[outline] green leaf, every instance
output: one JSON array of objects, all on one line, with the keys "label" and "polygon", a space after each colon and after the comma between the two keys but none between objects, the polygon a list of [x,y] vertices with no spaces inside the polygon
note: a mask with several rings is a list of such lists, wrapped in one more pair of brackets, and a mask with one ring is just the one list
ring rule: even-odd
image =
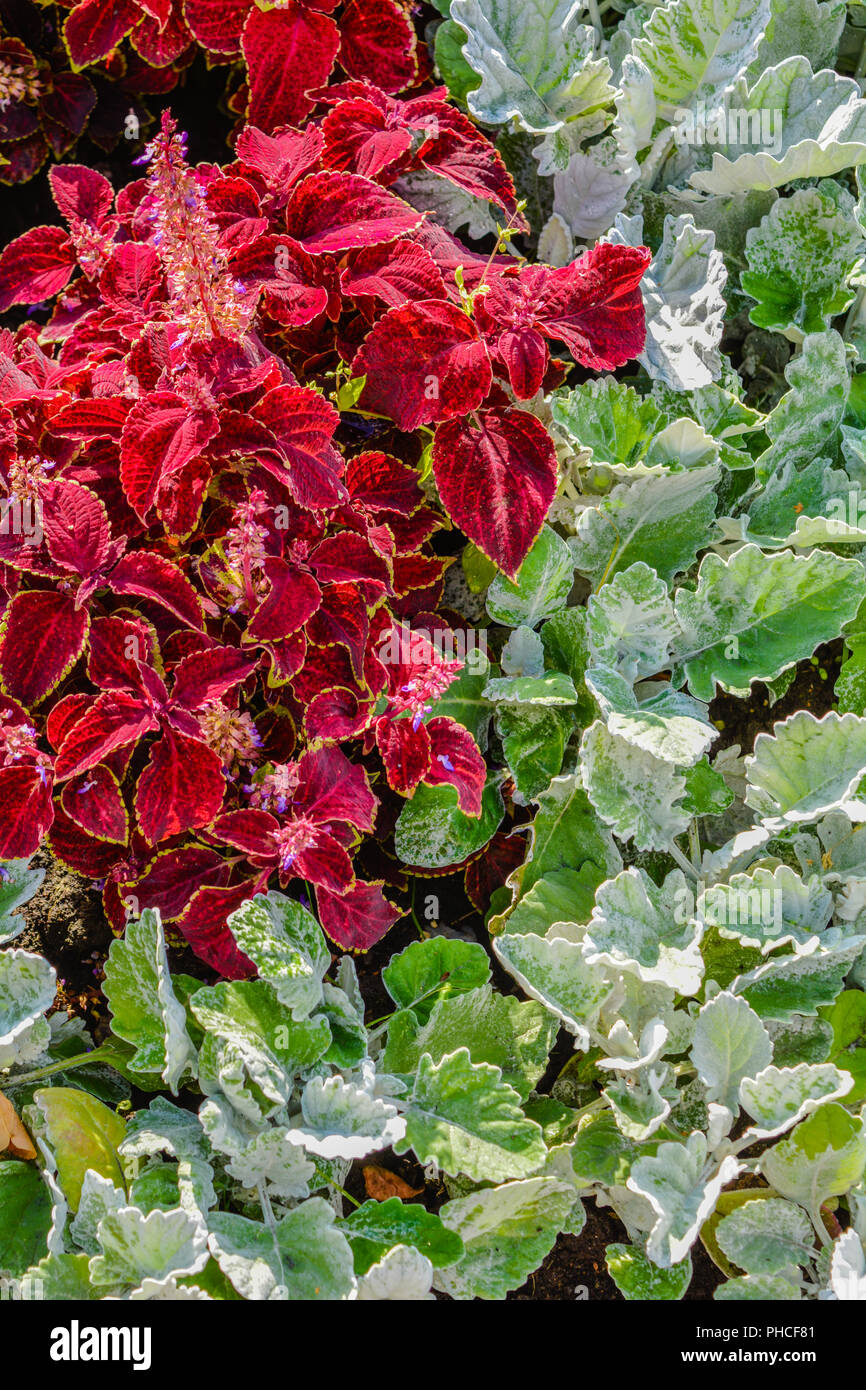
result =
[{"label": "green leaf", "polygon": [[759,1017],[745,1001],[729,992],[722,992],[705,1004],[697,1018],[690,1055],[699,1077],[706,1087],[707,1099],[722,1104],[735,1113],[738,1109],[740,1081],[754,1077],[771,1063],[773,1053],[770,1039]]},{"label": "green leaf", "polygon": [[800,1208],[779,1198],[768,1198],[767,1200],[747,1202],[720,1221],[715,1233],[720,1248],[730,1260],[747,1274],[775,1274],[792,1265],[806,1265],[814,1255],[815,1233],[808,1218]]},{"label": "green leaf", "polygon": [[757,1139],[774,1137],[813,1111],[825,1101],[840,1099],[851,1091],[850,1076],[829,1064],[805,1065],[782,1069],[772,1064],[753,1076],[744,1078],[740,1083],[739,1098],[741,1106],[756,1122],[756,1129],[749,1131]]},{"label": "green leaf", "polygon": [[851,1115],[839,1104],[824,1104],[799,1124],[790,1137],[780,1141],[761,1156],[760,1166],[769,1183],[778,1192],[806,1208],[818,1225],[820,1207],[829,1197],[842,1195],[860,1180],[866,1160],[866,1143],[861,1120]]},{"label": "green leaf", "polygon": [[[616,671],[603,666],[593,666],[586,673],[586,685],[593,695],[609,732],[662,761],[686,767],[696,763],[718,736],[718,731],[706,718],[706,706],[660,682],[650,682],[642,688],[640,701],[628,680]],[[725,791],[724,781],[717,775],[716,780]],[[726,804],[734,799],[729,795]]]},{"label": "green leaf", "polygon": [[815,647],[838,636],[844,623],[855,614],[866,589],[866,577],[858,564],[820,551],[798,557],[787,550],[767,557],[756,545],[747,545],[734,552],[727,561],[715,554],[706,554],[701,563],[696,590],[678,589],[673,603],[683,632],[674,644],[674,685],[686,679],[693,694],[704,701],[713,699],[716,683],[735,694],[748,696],[752,680],[772,679],[793,663],[810,655]]},{"label": "green leaf", "polygon": [[466,60],[463,51],[466,40],[466,33],[454,20],[446,19],[437,27],[434,44],[434,61],[451,96],[459,103],[465,103],[469,94],[480,86],[479,75]]},{"label": "green leaf", "polygon": [[422,1055],[428,1054],[435,1064],[462,1046],[468,1048],[472,1063],[485,1062],[500,1068],[503,1080],[515,1089],[524,1101],[544,1073],[558,1030],[556,1020],[539,1004],[495,993],[489,984],[468,992],[438,1000],[427,1022],[422,1025],[409,1011],[398,1013],[391,1021],[382,1064],[386,1071],[407,1074],[415,1071]]},{"label": "green leaf", "polygon": [[[97,1300],[102,1292],[94,1289],[90,1282],[89,1267],[89,1258],[87,1254],[67,1254],[51,1253],[28,1270],[27,1277],[33,1287],[45,1301],[79,1302]],[[0,1255],[0,1267],[4,1264]]]},{"label": "green leaf", "polygon": [[[646,343],[639,359],[651,377],[678,391],[707,386],[721,375],[722,361],[719,350],[726,305],[723,294],[728,275],[722,254],[715,246],[715,233],[703,226],[696,227],[693,215],[685,213],[677,217],[666,215],[661,243],[641,284],[646,316]],[[613,242],[637,246],[644,242],[642,218],[619,216],[608,238]],[[655,9],[656,17],[685,2],[677,0],[673,6]]]},{"label": "green leaf", "polygon": [[844,0],[829,0],[828,4],[817,0],[772,0],[771,19],[752,69],[753,74],[758,75],[791,55],[808,54],[814,71],[835,66],[836,52],[845,23],[846,7]]},{"label": "green leaf", "polygon": [[180,1203],[186,1210],[206,1212],[218,1202],[213,1185],[213,1170],[208,1142],[197,1117],[161,1097],[155,1097],[147,1110],[138,1111],[130,1118],[119,1151],[124,1157],[149,1158],[158,1155],[166,1155],[177,1162],[176,1177]]},{"label": "green leaf", "polygon": [[145,1278],[163,1282],[174,1276],[197,1273],[207,1262],[207,1231],[201,1219],[179,1209],[167,1212],[155,1209],[145,1216],[136,1207],[124,1207],[105,1216],[99,1224],[98,1235],[101,1253],[90,1259],[90,1277],[96,1285],[140,1284]]},{"label": "green leaf", "polygon": [[782,956],[737,977],[732,986],[764,1018],[784,1019],[793,1014],[814,1014],[819,1007],[832,1003],[842,988],[842,983],[863,950],[864,938],[859,937],[808,955]]},{"label": "green leaf", "polygon": [[551,1250],[558,1234],[570,1216],[575,1196],[573,1188],[550,1178],[532,1178],[476,1192],[467,1197],[448,1202],[441,1208],[440,1215],[446,1226],[460,1235],[466,1251],[458,1263],[435,1276],[435,1286],[457,1299],[501,1300],[512,1290],[520,1287]]},{"label": "green leaf", "polygon": [[27,859],[7,860],[0,867],[0,946],[6,946],[25,930],[27,923],[17,910],[30,900],[42,885],[45,875],[45,869],[30,867]]},{"label": "green leaf", "polygon": [[568,544],[550,527],[545,524],[522,564],[515,583],[500,574],[492,581],[486,597],[487,610],[494,621],[513,627],[524,625],[532,627],[564,607],[573,584],[574,563]]},{"label": "green leaf", "polygon": [[438,1269],[453,1265],[463,1255],[463,1243],[459,1235],[445,1226],[439,1215],[428,1212],[419,1204],[402,1202],[399,1198],[393,1197],[380,1202],[369,1199],[340,1222],[340,1229],[350,1242],[356,1275],[362,1275],[396,1244],[407,1245],[419,1251]]},{"label": "green leaf", "polygon": [[790,866],[782,864],[772,870],[759,866],[750,873],[732,873],[727,883],[718,883],[705,890],[698,898],[697,911],[702,920],[718,929],[722,936],[738,939],[747,945],[758,947],[764,955],[781,945],[793,943],[798,947],[813,941],[816,935],[824,932],[833,910],[832,897],[815,874],[806,882]]},{"label": "green leaf", "polygon": [[442,868],[458,864],[484,847],[499,827],[504,814],[504,804],[501,791],[501,776],[494,773],[489,776],[483,793],[481,817],[470,817],[458,808],[456,789],[449,785],[428,786],[422,782],[402,808],[395,830],[395,849],[401,861],[412,866],[427,868]]},{"label": "green leaf", "polygon": [[519,1110],[519,1094],[502,1080],[498,1067],[472,1062],[468,1048],[462,1047],[435,1064],[427,1053],[420,1060],[406,1114],[406,1135],[393,1146],[398,1154],[413,1148],[422,1164],[432,1161],[452,1175],[463,1173],[475,1181],[495,1181],[526,1176],[539,1168],[547,1155],[540,1128]]},{"label": "green leaf", "polygon": [[544,623],[540,631],[547,667],[552,670],[564,672],[570,677],[575,687],[577,703],[571,714],[578,726],[585,727],[596,717],[595,705],[583,687],[584,674],[589,663],[589,647],[587,631],[587,611],[580,606],[561,610]]},{"label": "green leaf", "polygon": [[832,1026],[833,1036],[829,1060],[852,1076],[854,1085],[847,1095],[847,1104],[862,1102],[866,1097],[866,992],[848,989],[842,992],[831,1006],[820,1010],[821,1015]]},{"label": "green leaf", "polygon": [[132,1073],[157,1074],[175,1095],[183,1077],[196,1071],[196,1052],[186,1028],[186,1011],[173,992],[160,913],[153,909],[145,909],[139,918],[128,922],[123,938],[112,941],[106,963],[104,991],[112,1013],[113,1032],[134,1046],[135,1052],[128,1065]]},{"label": "green leaf", "polygon": [[714,97],[748,66],[756,54],[770,16],[770,0],[672,0],[667,4],[654,9],[640,37],[633,42],[633,51],[650,71],[660,115],[668,119],[679,115],[678,108],[686,107],[701,97]]},{"label": "green leaf", "polygon": [[692,1278],[692,1264],[690,1255],[669,1269],[662,1269],[652,1263],[638,1247],[621,1244],[611,1244],[606,1249],[605,1258],[608,1271],[626,1301],[677,1301],[683,1298]]},{"label": "green leaf", "polygon": [[[714,152],[711,167],[691,173],[689,182],[699,191],[714,194],[734,194],[749,189],[772,189],[797,179],[825,177],[861,163],[866,157],[866,106],[856,82],[829,70],[813,73],[808,58],[798,54],[764,71],[750,87],[747,77],[737,77],[721,102],[726,131],[736,131],[737,138]],[[762,128],[762,112],[779,144],[778,152],[755,147],[753,131]]]},{"label": "green leaf", "polygon": [[60,1183],[71,1209],[77,1212],[85,1172],[90,1169],[108,1180],[116,1187],[125,1189],[123,1169],[118,1150],[127,1130],[124,1121],[106,1106],[85,1092],[68,1087],[53,1087],[36,1091],[34,1099],[43,1118],[47,1140],[56,1161]]},{"label": "green leaf", "polygon": [[574,114],[574,90],[583,66],[598,70],[602,86],[610,71],[608,63],[592,63],[593,32],[589,27],[575,24],[576,8],[571,0],[452,0],[451,16],[469,35],[464,48],[465,61],[482,77],[481,85],[467,97],[472,115],[488,124],[503,124],[515,118],[523,129],[535,132],[555,131]]},{"label": "green leaf", "polygon": [[578,872],[567,870],[553,871],[534,885],[511,912],[505,924],[505,933],[520,935],[528,933],[545,936],[556,923],[584,923],[588,921],[593,908],[597,889],[607,875],[595,864],[587,860]]},{"label": "green leaf", "polygon": [[[745,799],[769,829],[776,830],[790,824],[812,821],[835,809],[849,810],[855,819],[864,819],[864,804],[852,798],[866,769],[866,719],[850,714],[841,716],[831,711],[819,720],[807,710],[800,710],[783,722],[776,724],[774,735],[762,733],[755,739],[754,754],[746,759],[748,789]],[[821,559],[826,562],[830,557],[821,554]]]},{"label": "green leaf", "polygon": [[684,1143],[662,1143],[654,1156],[641,1156],[634,1162],[627,1185],[629,1189],[646,1197],[657,1214],[647,1245],[647,1254],[652,1262],[666,1269],[679,1264],[686,1256],[703,1223],[712,1212],[721,1189],[738,1174],[740,1164],[730,1155],[723,1160],[714,1177],[706,1181],[703,1174],[708,1153],[706,1136],[698,1131],[690,1134]]},{"label": "green leaf", "polygon": [[51,1197],[36,1165],[17,1161],[2,1161],[0,1165],[0,1209],[2,1216],[0,1227],[0,1271],[11,1278],[18,1278],[43,1255],[51,1225],[52,1207]]},{"label": "green leaf", "polygon": [[240,948],[256,967],[260,978],[272,985],[280,1002],[290,1009],[297,1019],[306,1018],[322,1001],[322,982],[332,960],[323,931],[313,915],[299,903],[281,893],[271,892],[257,895],[245,902],[228,917],[228,925]]},{"label": "green leaf", "polygon": [[713,1294],[714,1301],[759,1301],[763,1302],[802,1301],[800,1288],[787,1275],[755,1275],[732,1279],[718,1287]]},{"label": "green leaf", "polygon": [[691,816],[679,805],[686,790],[685,780],[670,763],[660,760],[609,731],[599,720],[584,735],[580,752],[582,775],[588,797],[598,814],[624,842],[633,839],[636,849],[662,849],[689,826]]},{"label": "green leaf", "polygon": [[515,799],[524,803],[540,795],[561,771],[567,742],[571,732],[571,723],[567,716],[555,709],[529,705],[501,705],[497,711],[495,726],[502,743],[507,764],[514,780],[517,795]]},{"label": "green leaf", "polygon": [[56,988],[56,972],[45,958],[29,952],[15,948],[0,952],[0,1071],[34,1061],[47,1050],[51,1036],[50,1026],[42,1015],[53,1004]]},{"label": "green leaf", "polygon": [[223,1272],[243,1299],[259,1301],[335,1301],[345,1299],[352,1290],[354,1282],[352,1252],[346,1237],[336,1225],[334,1209],[323,1198],[310,1198],[281,1218],[273,1227],[230,1213],[217,1213],[210,1218],[211,1248]]},{"label": "green leaf", "polygon": [[721,814],[733,804],[735,798],[721,774],[712,767],[706,757],[702,757],[693,767],[685,769],[686,791],[683,800],[683,810],[693,817]]},{"label": "green leaf", "polygon": [[[844,343],[838,332],[810,333],[803,340],[801,351],[786,365],[785,376],[789,389],[766,419],[765,428],[772,442],[757,460],[757,475],[764,481],[785,466],[798,469],[825,453],[843,419],[849,390],[849,377]],[[864,106],[864,135],[866,135],[866,102]]]},{"label": "green leaf", "polygon": [[393,956],[382,972],[382,980],[390,996],[401,1010],[411,1010],[422,1025],[426,1022],[439,1000],[474,990],[486,983],[490,976],[490,965],[487,953],[479,943],[438,936],[412,943],[401,952]]},{"label": "green leaf", "polygon": [[578,513],[576,534],[571,541],[574,565],[598,589],[615,575],[641,560],[654,569],[667,583],[692,564],[699,550],[711,542],[716,505],[715,486],[720,472],[715,465],[678,473],[640,477],[630,483],[618,484],[601,502]]},{"label": "green leaf", "polygon": [[588,1050],[590,1043],[589,1029],[614,986],[602,968],[586,962],[582,943],[559,936],[543,937],[530,933],[520,935],[509,934],[494,938],[494,951],[507,971],[515,977],[524,990],[562,1020],[568,1030],[574,1034],[581,1050]]},{"label": "green leaf", "polygon": [[553,394],[552,403],[552,419],[580,450],[589,450],[592,463],[632,466],[645,458],[651,441],[669,422],[671,417],[661,410],[653,398],[639,395],[636,390],[613,377],[605,376]]},{"label": "green leaf", "polygon": [[502,704],[522,705],[536,707],[559,706],[570,706],[576,703],[576,693],[572,679],[561,672],[550,671],[537,676],[508,676],[489,680],[484,691],[486,697],[492,701]]},{"label": "green leaf", "polygon": [[592,659],[588,664],[608,667],[615,670],[632,684],[641,678],[652,675],[666,667],[671,645],[678,635],[679,630],[665,582],[645,563],[637,562],[618,573],[588,600],[588,633]]},{"label": "green leaf", "polygon": [[308,1081],[301,1096],[301,1115],[295,1119],[287,1135],[289,1141],[301,1144],[307,1152],[324,1159],[357,1160],[393,1144],[405,1134],[405,1126],[394,1105],[337,1074],[326,1078],[315,1076]]},{"label": "green leaf", "polygon": [[320,1015],[305,1021],[295,1019],[279,1002],[271,986],[263,981],[226,982],[198,991],[191,1000],[192,1011],[206,1035],[199,1057],[201,1087],[206,1095],[224,1093],[239,1112],[254,1122],[266,1119],[289,1102],[293,1091],[295,1074],[313,1065],[326,1051],[332,1040],[326,1018]]},{"label": "green leaf", "polygon": [[847,282],[863,251],[863,237],[852,217],[839,209],[832,199],[824,196],[816,189],[799,189],[791,196],[777,201],[758,227],[750,230],[746,240],[746,257],[750,269],[741,273],[741,284],[748,295],[759,303],[748,314],[753,324],[795,336],[829,329],[831,318],[846,310],[855,293]]},{"label": "green leaf", "polygon": [[667,984],[680,995],[694,995],[700,990],[703,974],[703,962],[698,947],[701,929],[688,912],[682,910],[690,895],[686,878],[679,869],[668,874],[662,887],[656,886],[643,869],[631,867],[600,886],[591,919],[586,929],[585,952],[588,963],[608,965],[614,970],[626,970],[644,981]]}]

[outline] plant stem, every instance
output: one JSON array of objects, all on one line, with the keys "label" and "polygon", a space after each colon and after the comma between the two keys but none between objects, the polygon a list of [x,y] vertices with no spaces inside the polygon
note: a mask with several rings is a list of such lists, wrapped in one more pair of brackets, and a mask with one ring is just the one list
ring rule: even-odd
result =
[{"label": "plant stem", "polygon": [[[103,1061],[104,1049],[96,1048],[91,1051],[52,1063],[24,1074],[10,1078],[9,1083],[17,1086],[41,1080],[55,1074],[71,1070],[80,1066]],[[110,1065],[110,1049],[107,1060]]]},{"label": "plant stem", "polygon": [[672,839],[666,847],[668,852],[673,858],[686,875],[696,882],[698,879],[698,872],[691,862],[679,848]]},{"label": "plant stem", "polygon": [[697,819],[695,817],[690,823],[688,830],[690,854],[691,860],[696,870],[700,873],[702,858],[699,831]]}]

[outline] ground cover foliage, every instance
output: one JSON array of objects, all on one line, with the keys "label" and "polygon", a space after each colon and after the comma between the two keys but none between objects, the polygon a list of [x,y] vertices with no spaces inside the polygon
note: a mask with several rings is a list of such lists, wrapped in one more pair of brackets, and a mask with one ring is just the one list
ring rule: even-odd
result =
[{"label": "ground cover foliage", "polygon": [[[0,181],[50,191],[53,206],[0,254],[0,1106],[0,1274],[25,1296],[53,1299],[504,1299],[607,1208],[622,1232],[604,1253],[612,1284],[626,1300],[678,1300],[688,1293],[698,1256],[716,1271],[716,1300],[866,1298],[866,235],[863,7],[826,0],[668,0],[664,5],[455,0],[413,11],[396,0],[0,5]],[[48,856],[97,895],[114,939],[97,964],[96,1023],[77,1016],[51,956],[32,949]],[[171,107],[204,65],[221,80],[226,149],[196,162]],[[731,741],[711,702],[747,709],[766,690],[762,731],[746,745]],[[790,709],[798,670],[842,652],[835,688]],[[409,914],[418,938],[391,951],[388,934]]]}]

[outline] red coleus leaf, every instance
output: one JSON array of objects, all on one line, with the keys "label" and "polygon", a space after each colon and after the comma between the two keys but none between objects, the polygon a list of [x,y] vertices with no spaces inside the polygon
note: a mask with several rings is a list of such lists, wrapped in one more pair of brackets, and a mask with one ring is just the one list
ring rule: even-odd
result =
[{"label": "red coleus leaf", "polygon": [[50,783],[43,770],[37,767],[15,766],[0,767],[0,861],[27,858],[34,854],[52,824],[54,816]]},{"label": "red coleus leaf", "polygon": [[44,133],[56,158],[60,158],[84,131],[89,119],[97,104],[97,93],[90,81],[82,74],[71,72],[54,72],[51,90],[43,95],[40,102]]},{"label": "red coleus leaf", "polygon": [[[389,117],[387,108],[362,94],[339,103],[325,118],[323,124],[325,139],[324,159],[332,169],[344,171],[350,170],[371,179],[403,159],[412,148],[412,133]],[[363,84],[353,84],[365,92]]]},{"label": "red coleus leaf", "polygon": [[127,499],[143,522],[154,504],[161,478],[177,470],[196,456],[219,431],[215,413],[208,410],[194,410],[175,392],[155,392],[138,400],[126,421],[121,442],[121,479]]},{"label": "red coleus leaf", "polygon": [[427,300],[389,311],[375,326],[356,355],[352,367],[353,375],[368,377],[360,400],[363,407],[392,417],[401,430],[411,431],[420,425],[460,416],[477,409],[490,389],[492,377],[488,354],[472,321],[461,309],[445,300]]},{"label": "red coleus leaf", "polygon": [[67,782],[61,792],[61,804],[67,817],[95,838],[123,845],[128,839],[129,823],[118,780],[105,765],[100,764],[89,771]]},{"label": "red coleus leaf", "polygon": [[313,576],[276,557],[272,557],[265,560],[264,571],[270,585],[270,590],[259,604],[247,627],[244,641],[276,641],[302,628],[321,603],[321,590]]},{"label": "red coleus leaf", "polygon": [[371,512],[396,513],[407,517],[419,508],[424,499],[418,483],[418,472],[392,455],[374,451],[361,453],[347,462],[346,481],[354,504],[360,504]]},{"label": "red coleus leaf", "polygon": [[316,547],[310,558],[310,563],[320,583],[336,583],[366,579],[382,586],[382,592],[391,588],[391,573],[388,564],[364,537],[349,532],[327,538]]},{"label": "red coleus leaf", "polygon": [[279,827],[279,823],[275,817],[266,812],[254,809],[242,809],[219,816],[212,828],[212,833],[225,843],[256,859],[267,862],[276,857],[276,850],[273,834]]},{"label": "red coleus leaf", "polygon": [[510,873],[525,861],[527,851],[526,840],[524,835],[497,832],[481,854],[468,865],[465,878],[466,894],[482,916],[487,913],[493,892],[504,885]]},{"label": "red coleus leaf", "polygon": [[320,922],[327,935],[342,949],[355,952],[366,952],[382,938],[401,914],[384,896],[381,883],[358,881],[346,895],[337,896],[320,887],[316,894]]},{"label": "red coleus leaf", "polygon": [[339,422],[339,412],[320,393],[308,388],[280,386],[268,392],[252,411],[254,419],[267,427],[285,469],[270,469],[287,484],[299,506],[310,508],[329,507],[346,498],[346,491],[340,479],[344,466],[342,458],[330,442]]},{"label": "red coleus leaf", "polygon": [[50,298],[66,287],[76,265],[75,253],[68,234],[58,226],[40,226],[32,229],[8,244],[0,255],[0,312],[4,312],[14,304],[34,304]]},{"label": "red coleus leaf", "polygon": [[358,736],[368,726],[372,715],[372,705],[361,705],[355,693],[344,687],[336,687],[315,696],[307,705],[303,722],[309,738],[333,742]]},{"label": "red coleus leaf", "polygon": [[242,34],[242,48],[247,67],[250,93],[247,117],[250,123],[267,131],[298,120],[309,112],[314,103],[306,93],[326,82],[333,67],[340,44],[340,33],[333,19],[312,10],[294,0],[282,0],[281,8],[263,12],[256,7],[251,10]]},{"label": "red coleus leaf", "polygon": [[331,748],[307,752],[298,761],[299,786],[293,797],[293,809],[315,821],[344,822],[370,834],[374,827],[377,801],[370,788],[366,772],[361,766],[351,763],[340,750]]},{"label": "red coleus leaf", "polygon": [[420,244],[402,239],[388,247],[370,247],[352,254],[340,278],[340,288],[346,296],[355,297],[368,296],[380,299],[390,307],[397,307],[410,302],[444,297],[445,289],[441,274],[429,253]]},{"label": "red coleus leaf", "polygon": [[525,267],[517,277],[497,277],[478,304],[477,317],[480,328],[506,367],[516,394],[527,400],[540,389],[548,361],[547,338],[563,341],[580,364],[599,370],[614,370],[639,353],[644,346],[645,326],[640,280],[652,257],[648,249],[601,244],[559,270],[541,265]]},{"label": "red coleus leaf", "polygon": [[128,32],[139,17],[139,10],[133,0],[81,0],[66,21],[64,27],[64,38],[73,66],[80,69],[93,65],[110,54]]},{"label": "red coleus leaf", "polygon": [[175,924],[199,959],[226,979],[245,979],[255,974],[255,967],[239,949],[227,925],[227,917],[256,892],[255,884],[245,883],[231,888],[207,885],[197,889],[187,906]]},{"label": "red coleus leaf", "polygon": [[477,425],[465,420],[446,421],[437,428],[433,449],[433,471],[443,505],[456,525],[513,580],[540,530],[556,489],[557,466],[553,442],[541,422],[529,413],[513,409],[487,409],[477,414]]},{"label": "red coleus leaf", "polygon": [[480,816],[487,766],[473,738],[466,728],[447,717],[435,717],[425,727],[429,736],[431,753],[429,765],[423,779],[429,785],[450,784],[457,789],[459,807],[466,815]]},{"label": "red coleus leaf", "polygon": [[512,227],[521,232],[528,229],[525,219],[516,213],[517,202],[514,184],[500,153],[462,112],[442,101],[420,99],[411,104],[413,122],[423,123],[430,135],[418,153],[419,160],[427,168],[469,193],[502,208],[510,217]]},{"label": "red coleus leaf", "polygon": [[261,175],[277,206],[283,205],[295,183],[316,165],[324,144],[324,135],[316,125],[309,125],[302,131],[286,128],[270,136],[252,125],[248,125],[241,131],[236,144],[236,153],[243,166]]},{"label": "red coleus leaf", "polygon": [[208,824],[219,812],[224,797],[225,783],[219,757],[201,741],[184,735],[169,727],[164,727],[161,738],[151,747],[150,761],[139,779],[136,794],[136,812],[141,832],[149,843],[156,843],[164,839]]},{"label": "red coleus leaf", "polygon": [[392,720],[384,715],[376,721],[376,742],[385,770],[388,782],[392,789],[405,796],[412,792],[428,771],[431,757],[431,741],[425,725],[420,722],[416,728],[413,719]]},{"label": "red coleus leaf", "polygon": [[113,248],[99,282],[100,292],[106,304],[135,320],[144,320],[162,292],[162,271],[156,250],[151,245],[126,242]]},{"label": "red coleus leaf", "polygon": [[110,841],[99,839],[84,831],[80,825],[68,817],[59,802],[54,802],[54,818],[48,838],[48,845],[52,853],[69,868],[91,879],[104,879],[117,860],[119,852],[118,845]]},{"label": "red coleus leaf", "polygon": [[53,167],[49,172],[49,181],[54,202],[62,215],[68,222],[82,221],[99,227],[111,211],[114,199],[114,191],[109,181],[95,170],[82,165],[71,164]]},{"label": "red coleus leaf", "polygon": [[[53,706],[46,719],[45,730],[46,737],[53,748],[58,749],[72,725],[78,721],[90,706],[92,700],[90,696],[82,692],[74,692],[64,697]],[[91,642],[94,633],[102,620],[97,620],[91,626]]]},{"label": "red coleus leaf", "polygon": [[240,53],[243,28],[251,7],[251,0],[183,0],[183,12],[185,20],[197,41],[206,49],[215,54],[235,55]]},{"label": "red coleus leaf", "polygon": [[418,70],[416,55],[417,38],[411,20],[397,0],[349,0],[340,17],[340,63],[347,73],[356,78],[370,78],[385,92],[398,92],[415,82]]},{"label": "red coleus leaf", "polygon": [[286,210],[287,231],[312,255],[332,254],[357,248],[391,243],[413,231],[422,220],[422,214],[401,199],[367,179],[354,174],[329,172],[310,174],[294,189]]},{"label": "red coleus leaf", "polygon": [[202,627],[201,607],[193,586],[172,562],[153,552],[139,552],[123,556],[113,569],[107,581],[116,594],[134,595],[151,600],[175,615],[184,624],[197,629]]},{"label": "red coleus leaf", "polygon": [[110,690],[96,697],[88,709],[69,729],[60,745],[55,762],[55,775],[59,781],[88,770],[104,760],[112,751],[126,746],[158,728],[158,722],[146,702],[122,690]]},{"label": "red coleus leaf", "polygon": [[267,293],[267,310],[287,327],[299,327],[309,323],[325,310],[328,302],[328,293],[325,287],[315,282],[316,274],[313,261],[301,247],[289,237],[269,235],[257,239],[237,252],[231,263],[232,273],[243,286]]},{"label": "red coleus leaf", "polygon": [[193,42],[192,34],[180,15],[169,11],[168,21],[162,26],[148,15],[144,16],[136,26],[131,37],[131,44],[149,68],[165,68],[183,55]]},{"label": "red coleus leaf", "polygon": [[[87,672],[91,682],[104,689],[124,689],[146,694],[141,675],[141,664],[148,665],[154,662],[154,639],[151,630],[143,620],[117,617],[95,618],[91,626]],[[49,727],[49,736],[55,747],[59,747],[68,730],[70,714],[65,716],[55,732]],[[67,701],[77,697],[69,697],[60,704],[67,707]],[[79,707],[78,718],[85,710]],[[89,706],[89,697],[82,697]],[[55,715],[53,710],[48,724]]]},{"label": "red coleus leaf", "polygon": [[235,648],[219,646],[189,655],[181,660],[175,669],[172,701],[190,710],[196,710],[205,704],[216,700],[243,681],[256,669],[258,657],[251,658]]},{"label": "red coleus leaf", "polygon": [[82,576],[88,576],[104,566],[108,557],[111,537],[106,509],[97,496],[88,489],[71,480],[57,479],[48,483],[43,490],[42,526],[48,551],[53,561],[63,569],[70,570]]},{"label": "red coleus leaf", "polygon": [[0,645],[0,679],[5,692],[28,708],[44,699],[61,681],[82,654],[89,627],[89,615],[85,609],[76,608],[74,599],[68,595],[50,590],[21,592],[12,599],[4,617]]},{"label": "red coleus leaf", "polygon": [[100,397],[72,401],[52,415],[50,426],[52,434],[78,441],[84,441],[102,438],[119,439],[132,405],[130,400],[120,397]]},{"label": "red coleus leaf", "polygon": [[229,868],[219,854],[209,847],[190,846],[179,850],[167,850],[157,854],[144,872],[137,876],[121,880],[125,890],[132,890],[140,908],[150,907],[158,909],[164,921],[172,921],[180,915],[197,889],[207,884],[223,887],[227,881]]},{"label": "red coleus leaf", "polygon": [[339,645],[347,650],[355,676],[361,678],[363,674],[364,657],[369,629],[369,616],[363,604],[359,603],[356,588],[348,584],[333,584],[326,589],[321,604],[307,624],[307,630],[310,640],[320,646]]}]

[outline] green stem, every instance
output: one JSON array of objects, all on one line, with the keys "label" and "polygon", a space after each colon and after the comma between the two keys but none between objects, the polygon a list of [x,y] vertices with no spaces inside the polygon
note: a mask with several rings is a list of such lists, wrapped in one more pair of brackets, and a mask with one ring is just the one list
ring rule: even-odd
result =
[{"label": "green stem", "polygon": [[696,870],[700,873],[702,860],[702,854],[697,819],[695,818],[690,823],[688,829],[690,854],[691,860]]},{"label": "green stem", "polygon": [[[59,1061],[17,1076],[11,1077],[9,1083],[16,1086],[41,1080],[55,1074],[68,1071],[80,1066],[103,1061],[106,1049],[96,1048],[89,1052],[78,1054],[70,1058]],[[106,1059],[109,1065],[112,1050],[108,1049],[108,1055]]]},{"label": "green stem", "polygon": [[356,1199],[341,1186],[337,1183],[329,1179],[329,1184],[345,1198],[357,1208],[362,1204]]},{"label": "green stem", "polygon": [[694,881],[698,881],[698,872],[691,862],[679,848],[672,839],[666,846],[667,851],[686,875]]}]

